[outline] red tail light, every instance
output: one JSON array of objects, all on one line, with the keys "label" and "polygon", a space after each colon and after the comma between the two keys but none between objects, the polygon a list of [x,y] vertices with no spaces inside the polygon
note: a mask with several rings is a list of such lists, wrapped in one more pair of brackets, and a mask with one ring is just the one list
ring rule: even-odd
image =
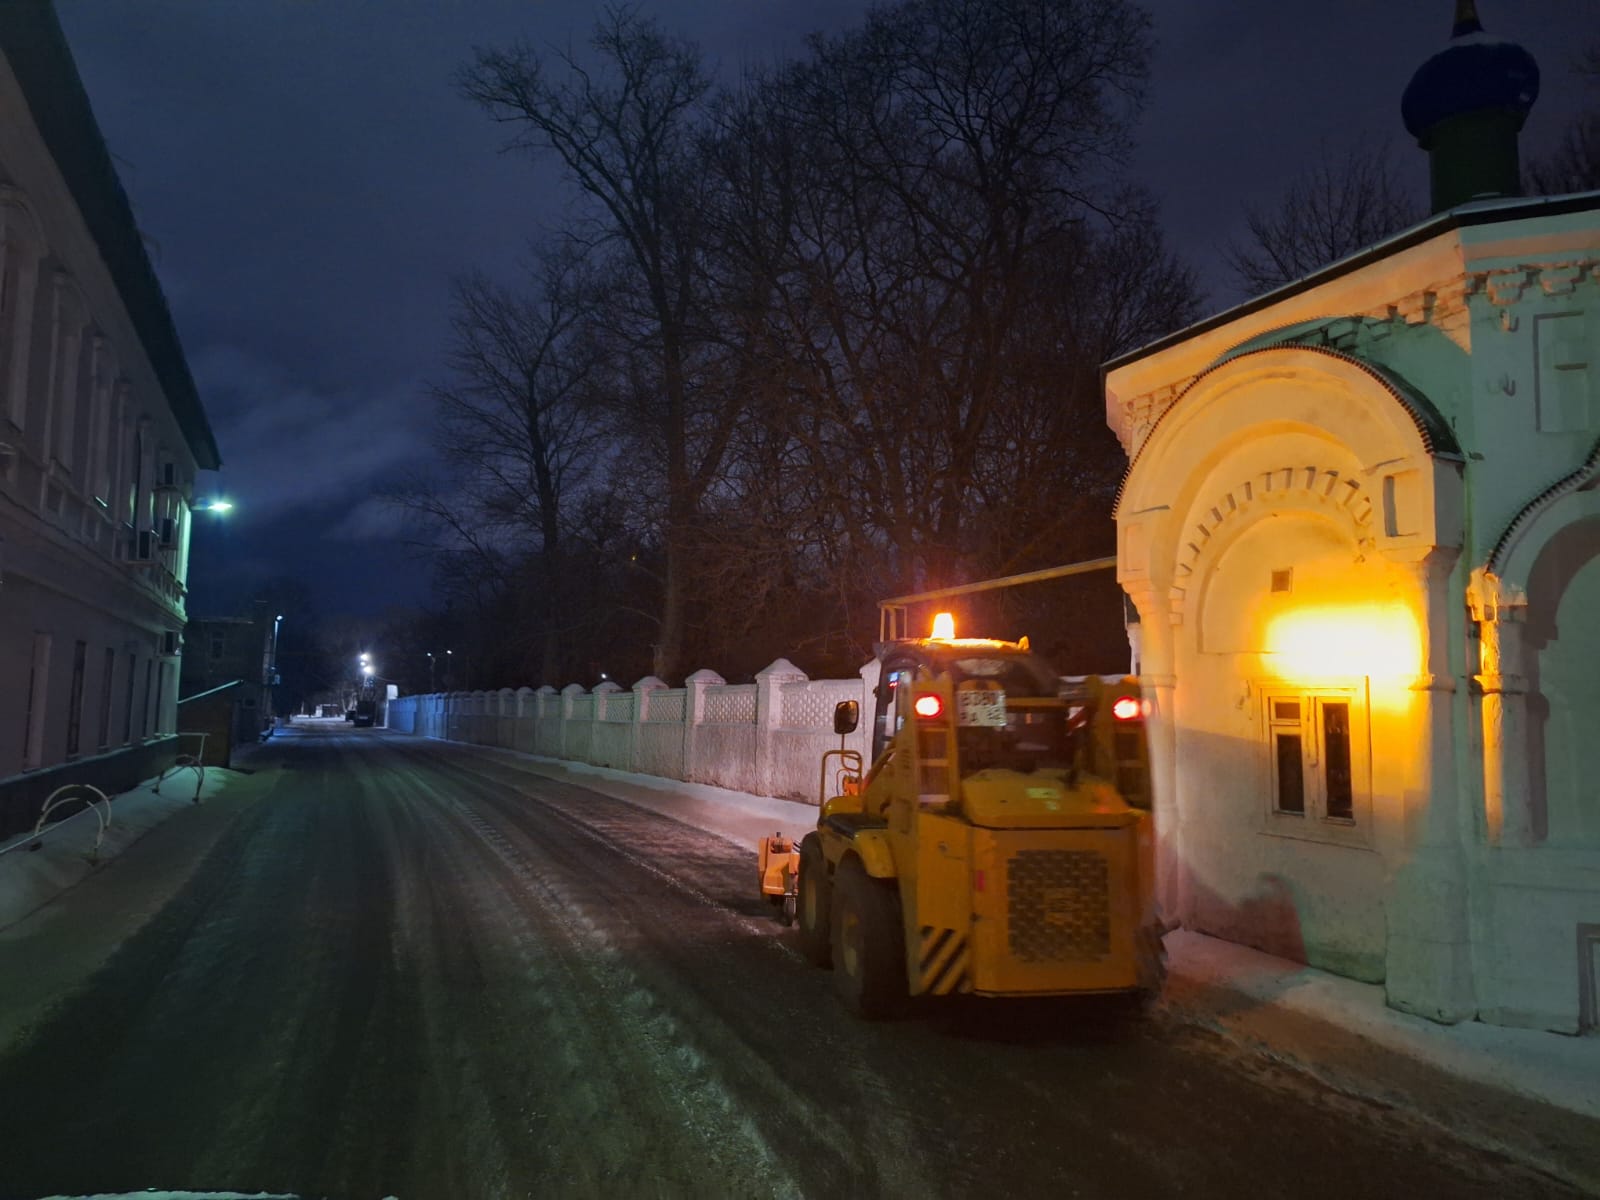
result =
[{"label": "red tail light", "polygon": [[914,710],[918,717],[931,720],[939,717],[943,711],[942,699],[937,694],[922,694],[917,697],[914,703]]},{"label": "red tail light", "polygon": [[1119,698],[1113,703],[1112,712],[1114,719],[1125,721],[1136,719],[1141,715],[1141,703],[1136,697],[1124,696]]}]

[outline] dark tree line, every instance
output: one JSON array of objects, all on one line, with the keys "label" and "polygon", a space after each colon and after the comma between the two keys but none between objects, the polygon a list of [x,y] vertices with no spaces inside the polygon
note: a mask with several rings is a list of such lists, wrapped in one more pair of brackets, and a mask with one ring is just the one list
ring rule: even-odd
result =
[{"label": "dark tree line", "polygon": [[[601,18],[588,55],[482,50],[460,76],[463,92],[506,128],[512,145],[564,170],[575,200],[570,223],[512,288],[469,276],[457,285],[451,378],[435,389],[446,471],[404,495],[431,528],[452,607],[485,636],[484,682],[594,682],[600,670],[626,681],[648,672],[673,680],[703,664],[737,677],[784,653],[812,671],[853,671],[877,633],[877,598],[1110,553],[1110,504],[1124,460],[1105,424],[1099,364],[1194,318],[1196,280],[1165,248],[1149,199],[1120,180],[1150,56],[1149,20],[1132,5],[1097,0],[903,0],[842,35],[813,38],[800,59],[717,88],[695,48],[628,9]],[[1110,576],[1063,590],[997,597],[977,612],[1092,660],[1066,666],[1110,670],[1125,655],[1116,587]]]}]

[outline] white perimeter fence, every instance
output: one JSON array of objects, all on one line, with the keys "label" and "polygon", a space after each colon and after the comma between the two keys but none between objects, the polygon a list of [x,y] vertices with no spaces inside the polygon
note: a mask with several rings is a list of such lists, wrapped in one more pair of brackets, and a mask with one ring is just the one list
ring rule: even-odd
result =
[{"label": "white perimeter fence", "polygon": [[417,735],[498,747],[752,793],[817,803],[821,755],[841,744],[832,727],[835,704],[848,699],[860,702],[864,721],[843,745],[866,754],[867,691],[876,686],[879,663],[868,662],[855,680],[812,680],[787,660],[779,659],[757,674],[754,685],[729,685],[715,672],[701,669],[688,677],[684,688],[670,688],[653,676],[639,680],[629,691],[607,681],[590,692],[573,683],[559,692],[549,687],[415,695],[388,701],[388,727]]}]

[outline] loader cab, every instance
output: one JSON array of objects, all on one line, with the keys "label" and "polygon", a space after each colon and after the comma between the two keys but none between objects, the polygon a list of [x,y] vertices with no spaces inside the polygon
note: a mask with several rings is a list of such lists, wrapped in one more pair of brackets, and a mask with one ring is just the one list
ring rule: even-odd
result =
[{"label": "loader cab", "polygon": [[922,659],[907,651],[890,651],[883,659],[879,684],[874,697],[875,716],[872,727],[871,763],[876,763],[903,726],[909,709],[902,711],[902,707],[910,705],[911,685]]},{"label": "loader cab", "polygon": [[[912,714],[912,682],[948,674],[958,706],[977,708],[991,693],[1018,699],[1054,699],[1059,693],[1059,678],[1051,667],[1021,645],[984,639],[926,639],[880,646],[881,676],[874,698],[875,713],[872,729],[872,761],[876,763]],[[1042,713],[1012,715],[1009,737],[1029,753],[1045,756],[1036,760],[1041,765],[1066,765],[1059,759],[1069,753],[1070,732],[1060,719]],[[992,757],[977,744],[985,735],[981,726],[975,726],[965,735],[978,753],[976,760]]]}]

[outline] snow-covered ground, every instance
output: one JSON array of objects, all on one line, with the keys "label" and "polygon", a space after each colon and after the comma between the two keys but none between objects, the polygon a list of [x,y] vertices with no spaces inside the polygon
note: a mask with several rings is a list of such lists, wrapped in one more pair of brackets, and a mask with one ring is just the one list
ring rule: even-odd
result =
[{"label": "snow-covered ground", "polygon": [[[1448,1027],[1386,1007],[1383,986],[1362,983],[1191,931],[1176,930],[1166,938],[1172,982],[1166,1002],[1230,1037],[1315,1069],[1314,1051],[1284,1044],[1285,1015],[1323,1023],[1370,1044],[1380,1055],[1393,1054],[1461,1079],[1506,1090],[1593,1119],[1600,1119],[1600,1037],[1578,1038],[1471,1022]],[[539,764],[540,770],[721,836],[754,851],[756,839],[775,830],[798,835],[815,825],[815,806],[507,751],[483,750]],[[1350,1061],[1345,1077],[1317,1071],[1341,1086],[1349,1086],[1360,1065]]]},{"label": "snow-covered ground", "polygon": [[153,779],[112,798],[109,806],[99,803],[36,834],[29,833],[0,843],[0,931],[10,927],[107,864],[145,834],[177,812],[215,797],[236,775],[228,770],[206,768],[203,782],[195,769],[183,768],[160,783]]}]

